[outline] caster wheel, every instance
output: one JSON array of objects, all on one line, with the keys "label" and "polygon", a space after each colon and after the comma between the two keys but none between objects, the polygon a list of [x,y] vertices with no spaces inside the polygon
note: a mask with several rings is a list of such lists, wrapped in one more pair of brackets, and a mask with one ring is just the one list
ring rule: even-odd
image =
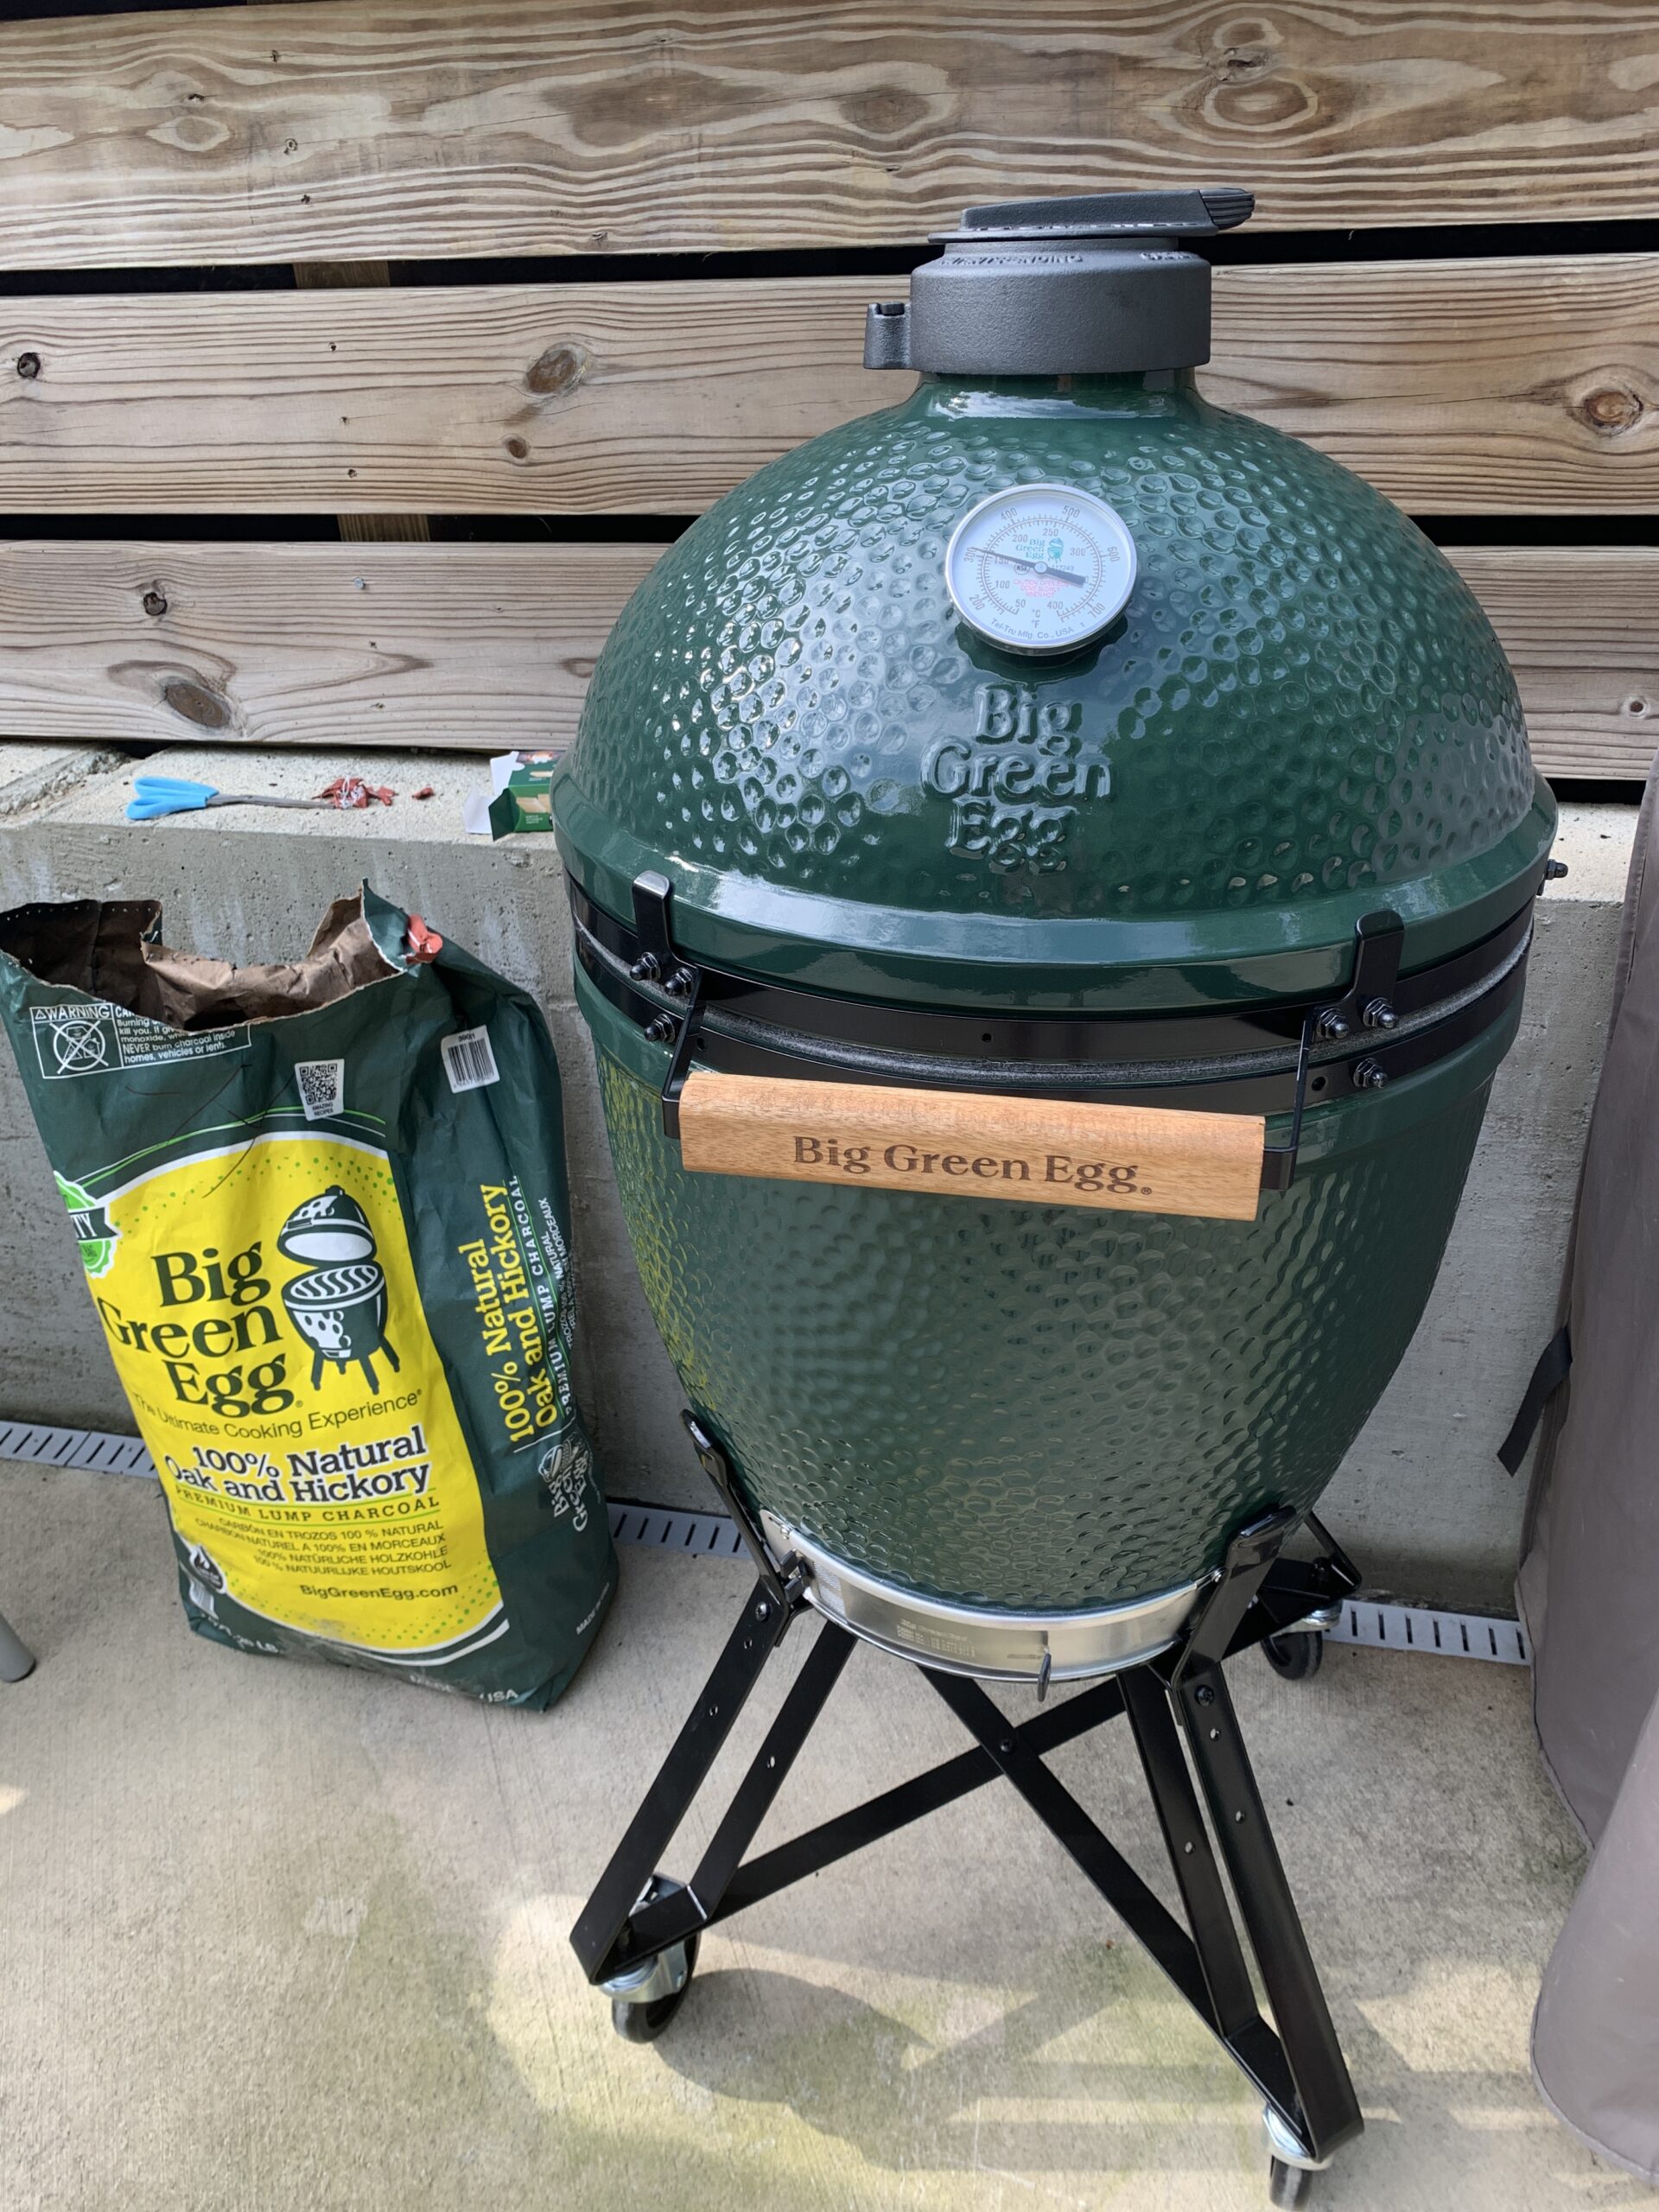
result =
[{"label": "caster wheel", "polygon": [[1318,1672],[1323,1658],[1324,1637],[1317,1630],[1287,1632],[1265,1637],[1260,1648],[1272,1670],[1287,1681],[1307,1680]]},{"label": "caster wheel", "polygon": [[[1295,2208],[1306,2206],[1310,2201],[1313,2179],[1313,2172],[1305,2168],[1291,2165],[1276,2158],[1270,2158],[1268,2202],[1274,2208]],[[1319,1639],[1315,1636],[1307,1639],[1317,1644]]]},{"label": "caster wheel", "polygon": [[612,2021],[614,2031],[626,2041],[642,2044],[655,2041],[672,2021],[684,2000],[695,1969],[699,1940],[694,1934],[684,1945],[684,1977],[679,1987],[660,1997],[645,2001],[631,2001],[622,1997],[612,1998]]}]

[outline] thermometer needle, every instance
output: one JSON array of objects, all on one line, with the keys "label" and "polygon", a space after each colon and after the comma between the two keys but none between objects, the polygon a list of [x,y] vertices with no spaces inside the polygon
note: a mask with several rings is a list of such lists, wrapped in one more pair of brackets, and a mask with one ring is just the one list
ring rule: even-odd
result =
[{"label": "thermometer needle", "polygon": [[998,560],[1030,573],[1052,575],[1061,582],[1080,587],[1085,586],[1089,580],[1083,575],[994,550],[983,549],[981,552],[981,558]]}]

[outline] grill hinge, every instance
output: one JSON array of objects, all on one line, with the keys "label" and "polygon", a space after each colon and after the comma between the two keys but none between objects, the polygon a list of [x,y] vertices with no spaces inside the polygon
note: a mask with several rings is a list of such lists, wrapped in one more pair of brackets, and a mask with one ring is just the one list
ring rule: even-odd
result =
[{"label": "grill hinge", "polygon": [[657,985],[668,997],[683,1002],[683,1012],[658,1014],[646,1025],[644,1033],[652,1042],[673,1044],[661,1092],[662,1127],[666,1136],[677,1142],[680,1135],[679,1106],[704,1002],[705,980],[701,967],[683,958],[673,944],[670,910],[673,887],[667,878],[656,871],[645,871],[634,880],[632,890],[635,928],[639,950],[628,972],[634,982]]},{"label": "grill hinge", "polygon": [[[1360,1027],[1382,1036],[1398,1026],[1392,999],[1397,984],[1404,934],[1404,921],[1392,910],[1382,909],[1363,917],[1356,924],[1356,950],[1353,978],[1344,998],[1309,1010],[1304,1021],[1300,1043],[1288,1143],[1264,1149],[1262,1187],[1273,1192],[1287,1189],[1293,1181],[1299,1154],[1312,1048],[1316,1042],[1341,1042]],[[1382,1068],[1364,1060],[1353,1071],[1355,1088],[1362,1090],[1382,1088],[1389,1079]]]}]

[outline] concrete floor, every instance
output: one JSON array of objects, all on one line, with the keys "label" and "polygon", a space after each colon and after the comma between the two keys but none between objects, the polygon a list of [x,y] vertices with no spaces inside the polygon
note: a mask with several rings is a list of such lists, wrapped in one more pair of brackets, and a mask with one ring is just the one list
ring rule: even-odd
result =
[{"label": "concrete floor", "polygon": [[[0,2195],[6,2211],[518,2212],[518,2208],[984,2212],[1109,2206],[1130,2212],[1230,2212],[1265,2202],[1253,2100],[1050,1842],[1000,1785],[715,1932],[679,2021],[655,2047],[625,2045],[575,1968],[568,1926],[724,1636],[747,1581],[739,1567],[630,1552],[613,1622],[580,1680],[550,1715],[484,1709],[343,1670],[240,1657],[191,1638],[178,1612],[159,1492],[130,1478],[0,1467],[0,1605],[41,1655],[33,1679],[0,1692]],[[1284,1686],[1253,1656],[1231,1670],[1265,1789],[1360,2092],[1369,2131],[1319,2185],[1327,2212],[1649,2205],[1653,2193],[1598,2163],[1544,2113],[1527,2079],[1526,2031],[1537,1977],[1580,1872],[1579,1847],[1534,1762],[1520,1669],[1334,1649],[1315,1683]],[[959,1747],[963,1738],[918,1678],[874,1653],[858,1653],[783,1801],[779,1834]],[[1125,1739],[1109,1730],[1055,1763],[1143,1867],[1157,1851]],[[770,1707],[808,1639],[787,1645]]]}]

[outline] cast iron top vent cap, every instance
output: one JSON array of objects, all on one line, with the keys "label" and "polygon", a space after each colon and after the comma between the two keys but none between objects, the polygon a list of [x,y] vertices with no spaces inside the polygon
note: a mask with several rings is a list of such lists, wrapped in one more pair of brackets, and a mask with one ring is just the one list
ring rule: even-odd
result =
[{"label": "cast iron top vent cap", "polygon": [[944,254],[912,272],[909,302],[877,302],[868,313],[864,365],[955,375],[1036,376],[1147,372],[1197,366],[1210,358],[1211,281],[1209,263],[1178,241],[1214,235],[1249,219],[1255,198],[1240,187],[1211,187],[994,203],[965,210],[960,230],[935,236]]}]

